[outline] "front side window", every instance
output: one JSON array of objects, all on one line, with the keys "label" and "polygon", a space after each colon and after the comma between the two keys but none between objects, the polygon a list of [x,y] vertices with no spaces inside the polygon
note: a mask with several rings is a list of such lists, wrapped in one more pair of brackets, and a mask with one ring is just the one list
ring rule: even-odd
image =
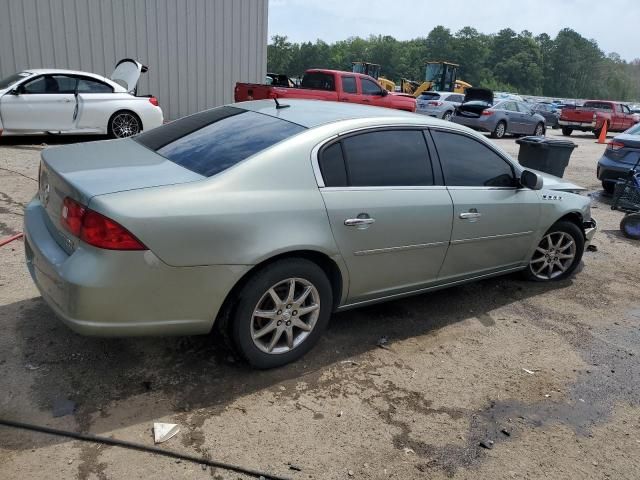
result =
[{"label": "front side window", "polygon": [[323,151],[320,160],[320,168],[326,186],[350,186],[359,187],[382,186],[424,186],[433,185],[433,175],[427,148],[422,130],[383,130],[354,135],[332,145]]},{"label": "front side window", "polygon": [[343,91],[346,93],[356,94],[357,92],[356,81],[355,77],[349,76],[342,76]]},{"label": "front side window", "polygon": [[625,114],[631,114],[631,112],[628,106],[624,105],[621,105],[622,111]]},{"label": "front side window", "polygon": [[373,81],[366,78],[361,78],[362,94],[367,95],[377,95],[381,93],[381,88]]},{"label": "front side window", "polygon": [[435,130],[432,134],[444,172],[446,186],[497,187],[514,187],[514,174],[512,166],[505,160],[487,146],[476,140],[464,135]]},{"label": "front side window", "polygon": [[221,107],[191,115],[140,134],[134,140],[173,162],[201,175],[209,177],[225,170],[245,159],[282,141],[305,130],[303,126],[274,117],[234,107]]},{"label": "front side window", "polygon": [[63,75],[46,75],[37,78],[24,84],[22,87],[22,93],[29,94],[67,94],[75,92],[76,82],[75,78]]}]

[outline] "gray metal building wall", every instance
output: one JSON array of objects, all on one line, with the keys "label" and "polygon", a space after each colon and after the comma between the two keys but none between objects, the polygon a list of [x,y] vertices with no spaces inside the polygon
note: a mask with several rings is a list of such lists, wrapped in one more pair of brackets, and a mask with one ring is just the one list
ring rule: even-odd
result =
[{"label": "gray metal building wall", "polygon": [[119,58],[134,58],[149,66],[149,71],[141,78],[138,94],[153,94],[157,96],[167,119],[174,119],[206,108],[232,102],[235,81],[262,82],[266,74],[268,7],[268,0],[0,0],[0,78],[27,68],[64,68],[94,72],[108,77]]}]

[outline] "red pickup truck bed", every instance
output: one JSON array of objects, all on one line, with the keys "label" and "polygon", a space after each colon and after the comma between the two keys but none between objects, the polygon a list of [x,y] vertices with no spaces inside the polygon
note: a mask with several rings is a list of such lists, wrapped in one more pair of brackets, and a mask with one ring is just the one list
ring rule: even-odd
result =
[{"label": "red pickup truck bed", "polygon": [[638,122],[638,117],[631,112],[628,106],[617,102],[607,101],[586,101],[581,107],[566,107],[562,109],[559,121],[562,131],[564,135],[570,135],[575,130],[586,131],[590,131],[594,133],[598,137],[605,122],[607,123],[607,131],[620,132],[624,131],[633,125]]},{"label": "red pickup truck bed", "polygon": [[411,95],[390,93],[380,86],[377,81],[366,75],[348,72],[320,69],[312,69],[305,72],[300,87],[276,87],[269,85],[242,83],[237,83],[235,87],[234,96],[236,102],[274,98],[291,98],[346,102],[392,108],[414,112],[416,108],[416,99]]}]

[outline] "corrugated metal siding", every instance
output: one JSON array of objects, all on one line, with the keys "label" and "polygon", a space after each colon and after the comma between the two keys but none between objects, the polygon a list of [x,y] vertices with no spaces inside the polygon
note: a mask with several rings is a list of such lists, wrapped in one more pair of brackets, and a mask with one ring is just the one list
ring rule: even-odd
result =
[{"label": "corrugated metal siding", "polygon": [[149,66],[149,72],[141,78],[138,94],[153,94],[158,97],[166,118],[173,119],[204,109],[233,101],[233,88],[236,81],[263,82],[266,73],[268,0],[0,0],[0,78],[26,68],[64,68],[94,72],[108,77],[119,59],[132,57]]}]

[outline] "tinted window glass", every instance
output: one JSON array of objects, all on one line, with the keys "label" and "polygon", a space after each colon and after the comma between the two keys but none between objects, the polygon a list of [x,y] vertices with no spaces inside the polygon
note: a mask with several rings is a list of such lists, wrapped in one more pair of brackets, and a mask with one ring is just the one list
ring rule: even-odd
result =
[{"label": "tinted window glass", "polygon": [[348,178],[350,186],[420,186],[433,184],[433,176],[425,140],[421,131],[413,130],[389,130],[372,132],[349,137],[343,140],[343,145],[346,158]]},{"label": "tinted window glass", "polygon": [[58,85],[58,93],[74,93],[75,91],[77,80],[75,77],[71,77],[63,75],[53,75],[52,77]]},{"label": "tinted window glass", "polygon": [[86,78],[79,78],[77,88],[78,93],[112,93],[113,91],[112,87],[98,81]]},{"label": "tinted window glass", "polygon": [[320,160],[320,170],[326,187],[339,187],[348,185],[346,171],[341,146],[339,142],[337,142],[326,148],[322,152]]},{"label": "tinted window glass", "polygon": [[218,109],[214,109],[180,119],[137,136],[135,140],[181,166],[204,176],[212,176],[269,147],[304,130],[302,126],[266,115],[231,107],[223,107]]},{"label": "tinted window glass", "polygon": [[512,187],[514,177],[512,168],[507,162],[485,145],[467,136],[439,131],[433,131],[432,133],[442,165],[444,171],[445,181],[448,186],[487,186]]},{"label": "tinted window glass", "polygon": [[604,110],[611,111],[612,109],[611,105],[610,103],[598,102],[585,102],[583,106],[585,108],[591,108],[599,110]]},{"label": "tinted window glass", "polygon": [[353,93],[353,94],[357,93],[356,81],[355,77],[351,77],[343,76],[342,79],[343,91],[346,93]]},{"label": "tinted window glass", "polygon": [[27,94],[51,94],[74,93],[76,82],[75,78],[62,75],[45,75],[37,78],[25,84],[24,83],[23,92]]},{"label": "tinted window glass", "polygon": [[522,113],[527,113],[527,114],[531,113],[531,111],[529,107],[525,104],[524,103],[516,102],[517,109]]},{"label": "tinted window glass", "polygon": [[435,92],[423,92],[419,97],[419,99],[426,100],[436,100],[440,99],[440,94]]},{"label": "tinted window glass", "polygon": [[[22,85],[22,89],[24,93],[29,94],[40,94],[47,93],[46,88],[45,77],[39,77],[32,81],[26,83]],[[57,88],[57,83],[56,86]]]},{"label": "tinted window glass", "polygon": [[335,90],[334,78],[333,74],[330,74],[318,72],[313,72],[311,73],[305,73],[301,83],[302,88],[316,89],[327,90]]},{"label": "tinted window glass", "polygon": [[381,92],[381,88],[373,81],[366,78],[361,78],[361,81],[362,93],[366,95],[373,95],[377,94]]}]

